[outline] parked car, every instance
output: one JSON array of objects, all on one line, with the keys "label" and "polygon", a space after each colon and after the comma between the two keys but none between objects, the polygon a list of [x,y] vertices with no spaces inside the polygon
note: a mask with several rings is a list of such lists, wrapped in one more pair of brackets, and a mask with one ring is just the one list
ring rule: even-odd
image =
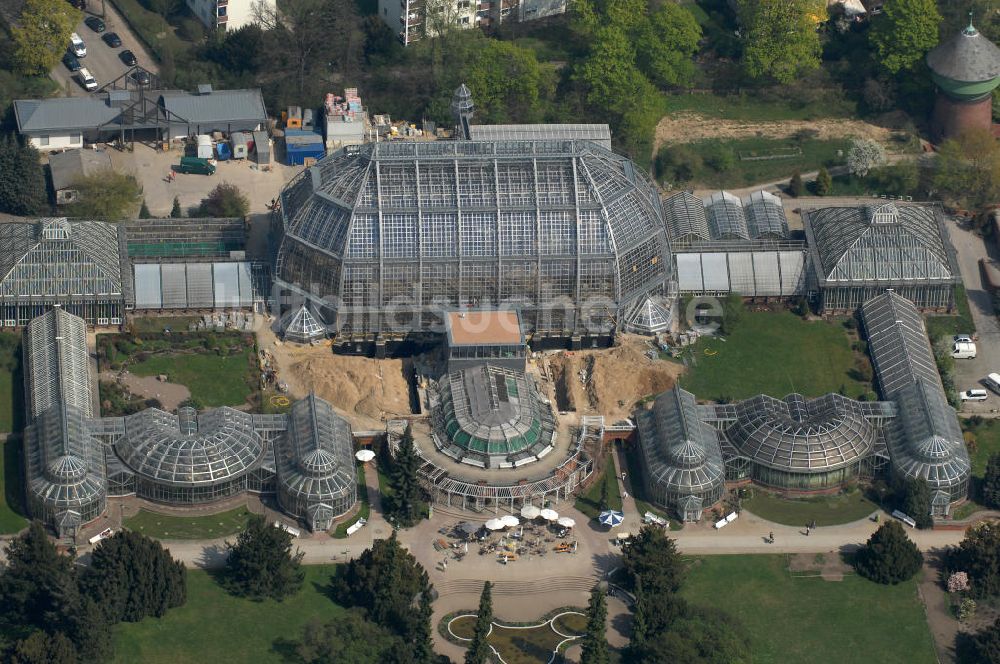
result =
[{"label": "parked car", "polygon": [[106,30],[106,26],[103,20],[96,16],[91,15],[84,19],[84,23],[96,33],[101,33]]},{"label": "parked car", "polygon": [[983,389],[970,389],[960,393],[961,401],[985,401],[988,397],[988,392]]},{"label": "parked car", "polygon": [[75,72],[81,70],[81,65],[78,59],[74,54],[68,51],[63,55],[62,61],[70,72]]},{"label": "parked car", "polygon": [[957,343],[961,342],[968,343],[974,343],[974,341],[970,335],[966,334],[958,334],[953,336],[953,342]]},{"label": "parked car", "polygon": [[86,44],[75,31],[71,36],[70,50],[76,58],[81,58],[87,56]]},{"label": "parked car", "polygon": [[150,83],[150,76],[148,72],[138,68],[129,74],[129,79],[139,86],[148,86]]},{"label": "parked car", "polygon": [[133,52],[128,49],[126,49],[119,53],[119,57],[125,65],[130,66],[134,66],[137,64],[137,60]]},{"label": "parked car", "polygon": [[180,163],[176,169],[178,173],[193,174],[214,175],[216,171],[216,166],[208,159],[193,157],[182,157]]},{"label": "parked car", "polygon": [[996,373],[990,373],[984,381],[987,387],[1000,394],[1000,374]]},{"label": "parked car", "polygon": [[87,68],[81,68],[78,73],[77,76],[80,83],[87,91],[95,91],[98,87],[97,81],[89,71]]},{"label": "parked car", "polygon": [[121,46],[122,42],[119,36],[114,32],[109,32],[102,36],[103,41],[110,47],[117,48]]}]

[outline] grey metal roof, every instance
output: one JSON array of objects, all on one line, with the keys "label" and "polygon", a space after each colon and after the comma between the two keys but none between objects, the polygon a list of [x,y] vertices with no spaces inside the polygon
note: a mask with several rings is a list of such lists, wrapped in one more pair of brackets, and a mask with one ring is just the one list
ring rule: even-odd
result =
[{"label": "grey metal roof", "polygon": [[919,381],[934,385],[943,392],[943,388],[922,318],[913,303],[890,291],[866,301],[860,309],[874,369],[883,398],[892,399],[897,392],[915,382]]},{"label": "grey metal roof", "polygon": [[980,33],[971,24],[967,28],[941,43],[927,54],[926,59],[928,66],[939,76],[961,82],[979,82],[988,81],[1000,76],[1000,49]]},{"label": "grey metal roof", "polygon": [[756,239],[764,237],[784,238],[788,236],[788,225],[781,199],[772,193],[761,190],[750,194],[742,200],[749,233],[752,238]]},{"label": "grey metal roof", "polygon": [[310,394],[307,398],[297,401],[291,409],[286,434],[278,438],[275,445],[275,460],[278,479],[287,493],[310,502],[330,501],[351,494],[356,484],[355,465],[353,454],[353,440],[350,426],[347,421],[335,414],[329,403]]},{"label": "grey metal roof", "polygon": [[749,232],[742,204],[739,198],[728,192],[720,191],[714,193],[704,200],[708,224],[713,239],[749,239]]},{"label": "grey metal roof", "polygon": [[879,206],[837,207],[805,210],[802,214],[817,280],[822,283],[883,282],[888,285],[904,282],[959,282],[950,245],[945,238],[944,229],[935,207],[919,205],[897,206],[891,202]]},{"label": "grey metal roof", "polygon": [[111,123],[120,115],[120,108],[109,106],[104,98],[89,97],[63,97],[34,100],[15,100],[14,105],[19,131],[26,134],[36,134],[56,130],[88,129]]},{"label": "grey metal roof", "polygon": [[86,324],[84,320],[59,308],[55,308],[29,321],[24,334],[24,349],[27,407],[29,418],[34,418],[49,410],[65,405],[77,408],[87,417],[93,416],[93,393],[89,370],[89,357],[86,342]]},{"label": "grey metal roof", "polygon": [[91,175],[102,170],[112,169],[110,154],[103,150],[90,150],[77,149],[49,155],[49,162],[54,190],[59,191],[68,187],[81,177]]},{"label": "grey metal roof", "polygon": [[682,191],[667,198],[663,204],[667,227],[672,240],[688,237],[704,240],[712,239],[707,219],[704,202],[690,192]]},{"label": "grey metal roof", "polygon": [[198,94],[182,92],[164,93],[161,98],[165,108],[192,123],[221,122],[244,120],[253,120],[266,121],[266,112],[260,89],[244,89],[242,90],[216,90],[208,94]]},{"label": "grey metal roof", "polygon": [[568,139],[593,141],[607,149],[611,150],[611,135],[610,126],[606,124],[503,124],[499,125],[471,125],[470,130],[471,140],[563,140]]}]

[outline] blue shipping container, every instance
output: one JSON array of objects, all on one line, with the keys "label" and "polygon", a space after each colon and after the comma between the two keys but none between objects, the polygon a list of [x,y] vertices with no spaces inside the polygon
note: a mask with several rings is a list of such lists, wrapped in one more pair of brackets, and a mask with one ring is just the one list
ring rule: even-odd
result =
[{"label": "blue shipping container", "polygon": [[325,148],[323,137],[319,134],[311,131],[293,130],[285,130],[286,165],[302,165],[305,159],[310,157],[320,159],[325,156]]}]

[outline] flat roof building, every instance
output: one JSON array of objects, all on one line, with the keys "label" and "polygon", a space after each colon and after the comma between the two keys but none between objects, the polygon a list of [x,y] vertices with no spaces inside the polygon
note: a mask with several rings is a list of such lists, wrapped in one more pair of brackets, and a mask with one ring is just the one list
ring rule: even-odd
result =
[{"label": "flat roof building", "polygon": [[474,366],[488,364],[505,367],[518,371],[525,371],[527,351],[524,334],[521,328],[519,314],[514,310],[472,310],[448,312],[446,316],[446,336],[448,352],[448,368],[450,372]]}]

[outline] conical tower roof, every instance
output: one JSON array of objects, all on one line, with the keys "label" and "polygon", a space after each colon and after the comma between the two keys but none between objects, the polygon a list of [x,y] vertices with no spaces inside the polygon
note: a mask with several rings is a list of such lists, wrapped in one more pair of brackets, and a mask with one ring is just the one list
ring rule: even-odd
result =
[{"label": "conical tower roof", "polygon": [[970,22],[969,26],[951,38],[941,43],[929,52],[926,59],[929,67],[939,77],[961,82],[985,82],[1000,77],[1000,48],[983,36]]},{"label": "conical tower roof", "polygon": [[669,311],[651,297],[648,297],[638,303],[627,318],[627,325],[630,330],[643,334],[656,334],[665,330],[670,326],[671,315]]},{"label": "conical tower roof", "polygon": [[319,317],[304,304],[287,314],[281,325],[284,335],[287,340],[303,343],[307,343],[311,340],[325,336],[325,328],[319,321]]}]

